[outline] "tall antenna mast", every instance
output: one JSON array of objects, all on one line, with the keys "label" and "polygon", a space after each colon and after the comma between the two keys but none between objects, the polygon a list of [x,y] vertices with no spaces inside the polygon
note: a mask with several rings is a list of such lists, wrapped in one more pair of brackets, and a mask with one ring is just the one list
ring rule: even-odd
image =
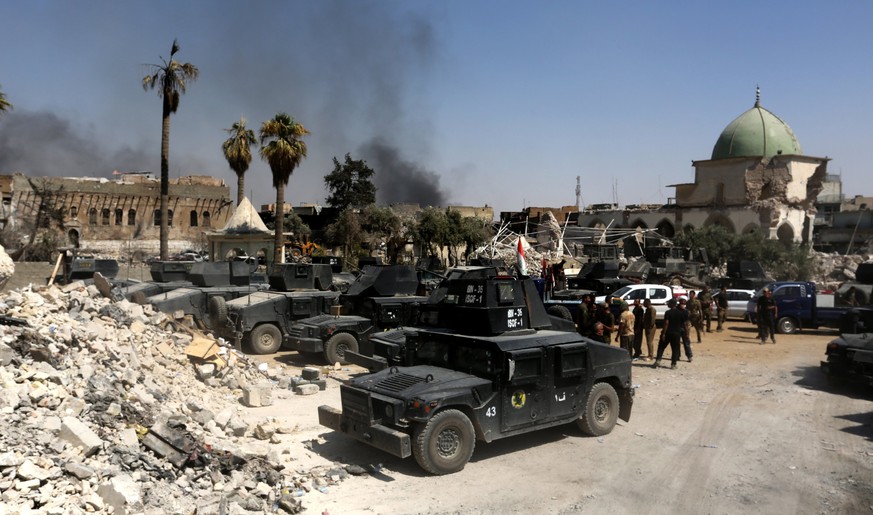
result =
[{"label": "tall antenna mast", "polygon": [[581,211],[581,185],[580,176],[576,175],[576,186],[575,190],[576,198],[576,203],[577,211]]}]

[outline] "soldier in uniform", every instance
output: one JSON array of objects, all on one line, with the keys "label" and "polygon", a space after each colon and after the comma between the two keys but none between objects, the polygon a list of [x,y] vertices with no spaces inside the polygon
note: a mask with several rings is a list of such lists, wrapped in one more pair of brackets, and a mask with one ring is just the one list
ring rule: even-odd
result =
[{"label": "soldier in uniform", "polygon": [[619,326],[615,340],[619,342],[621,347],[628,351],[629,357],[633,358],[634,352],[633,348],[634,338],[634,328],[635,324],[634,315],[630,312],[629,307],[626,302],[622,302],[621,307]]},{"label": "soldier in uniform", "polygon": [[656,310],[652,304],[650,299],[645,299],[643,303],[645,310],[643,318],[643,330],[645,333],[648,354],[647,357],[648,360],[654,359],[655,356],[653,347],[656,330],[656,324],[657,314]]},{"label": "soldier in uniform", "polygon": [[[697,343],[702,343],[703,321],[703,315],[701,301],[696,296],[695,292],[691,291],[689,294],[689,299],[687,302],[687,308],[689,315],[690,324],[696,331],[697,339]],[[690,333],[689,335],[689,341],[690,339]]]},{"label": "soldier in uniform", "polygon": [[711,316],[712,296],[709,290],[708,286],[704,286],[704,287],[699,297],[699,301],[701,304],[702,312],[706,325],[706,332],[711,332]]},{"label": "soldier in uniform", "polygon": [[653,365],[654,368],[659,368],[664,351],[669,343],[671,348],[671,368],[675,369],[680,353],[680,342],[684,328],[685,316],[681,310],[676,307],[676,302],[673,298],[666,302],[670,309],[664,314],[664,324],[660,336],[656,360]]},{"label": "soldier in uniform", "polygon": [[719,293],[715,297],[715,301],[717,308],[717,332],[721,332],[725,323],[728,306],[728,298],[726,290],[726,287],[722,286]]},{"label": "soldier in uniform", "polygon": [[577,332],[583,336],[588,336],[591,332],[591,327],[589,309],[588,307],[590,302],[589,296],[585,295],[579,305],[577,310],[576,317]]},{"label": "soldier in uniform", "polygon": [[640,358],[642,354],[642,343],[644,335],[644,317],[645,311],[640,303],[640,299],[634,299],[634,307],[632,313],[634,317],[634,341],[633,345],[634,353],[632,357],[634,359]]},{"label": "soldier in uniform", "polygon": [[691,326],[690,317],[687,308],[687,299],[683,297],[680,297],[679,304],[677,309],[680,313],[682,317],[682,327],[681,336],[685,354],[689,363],[692,362],[693,357],[693,353],[690,338],[690,332]]}]

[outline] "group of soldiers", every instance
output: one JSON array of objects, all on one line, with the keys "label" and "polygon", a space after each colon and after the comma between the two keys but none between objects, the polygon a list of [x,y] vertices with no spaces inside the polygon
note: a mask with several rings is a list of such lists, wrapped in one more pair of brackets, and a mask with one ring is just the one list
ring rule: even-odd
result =
[{"label": "group of soldiers", "polygon": [[[657,311],[648,299],[633,301],[633,309],[622,299],[618,321],[610,308],[612,300],[609,296],[605,301],[596,306],[590,296],[585,297],[577,312],[576,324],[580,335],[608,344],[614,341],[627,350],[632,359],[654,360],[654,368],[659,367],[665,349],[669,345],[672,351],[671,368],[675,368],[680,356],[680,342],[683,347],[688,362],[692,362],[691,331],[696,330],[697,344],[702,342],[704,332],[712,332],[713,305],[716,311],[717,331],[722,332],[728,306],[725,288],[713,297],[708,287],[704,287],[699,296],[692,290],[687,297],[683,296],[668,301],[668,310],[664,317],[664,325],[658,341],[657,354],[654,353]],[[642,344],[645,337],[647,354],[643,355]]]}]

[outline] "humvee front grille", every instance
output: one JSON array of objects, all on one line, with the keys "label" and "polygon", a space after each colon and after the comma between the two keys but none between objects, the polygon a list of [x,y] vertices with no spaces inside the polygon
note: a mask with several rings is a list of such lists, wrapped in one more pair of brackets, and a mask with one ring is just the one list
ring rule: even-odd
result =
[{"label": "humvee front grille", "polygon": [[387,390],[393,393],[400,392],[415,384],[421,383],[427,380],[424,378],[402,373],[391,374],[377,384],[376,387],[378,388]]}]

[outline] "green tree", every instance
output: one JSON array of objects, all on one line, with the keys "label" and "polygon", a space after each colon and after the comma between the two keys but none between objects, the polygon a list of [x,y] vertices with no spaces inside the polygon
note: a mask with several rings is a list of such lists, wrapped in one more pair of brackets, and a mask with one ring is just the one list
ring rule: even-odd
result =
[{"label": "green tree", "polygon": [[[386,247],[390,247],[395,243],[395,239],[400,238],[403,231],[403,225],[401,219],[391,208],[386,206],[381,207],[371,203],[362,210],[362,228],[365,234],[365,238],[370,242],[370,249],[378,248],[382,242],[386,243]],[[395,262],[396,256],[392,256],[389,251],[388,262]]]},{"label": "green tree", "polygon": [[461,232],[465,248],[464,255],[464,262],[468,263],[470,254],[477,248],[489,240],[493,235],[490,224],[486,221],[482,219],[474,217],[466,217],[462,219]]},{"label": "green tree", "polygon": [[445,212],[437,208],[429,207],[422,211],[413,229],[413,239],[419,243],[422,247],[422,254],[426,256],[432,256],[437,254],[437,249],[447,241],[448,223]]},{"label": "green tree", "polygon": [[230,129],[223,129],[230,134],[228,139],[223,142],[222,147],[223,154],[232,170],[236,173],[238,180],[237,205],[239,205],[244,197],[245,174],[248,169],[252,159],[251,147],[256,144],[257,140],[253,131],[247,128],[245,118],[241,117]]},{"label": "green tree", "polygon": [[376,195],[376,188],[371,180],[374,174],[373,170],[367,166],[364,160],[352,160],[347,152],[343,165],[334,157],[334,170],[324,177],[325,186],[330,193],[326,200],[329,206],[343,210],[349,207],[360,208],[375,203]]},{"label": "green tree", "polygon": [[[286,113],[280,112],[274,118],[263,123],[260,130],[260,138],[261,144],[260,155],[270,166],[273,179],[273,185],[276,189],[275,220],[284,220],[284,210],[285,188],[293,172],[307,155],[307,147],[301,138],[309,134],[308,130]],[[274,244],[274,263],[280,263],[284,261],[284,232],[276,228]]]},{"label": "green tree", "polygon": [[178,42],[174,40],[171,49],[169,61],[164,60],[161,56],[162,64],[155,64],[147,65],[152,72],[141,80],[144,91],[157,88],[159,97],[162,97],[162,132],[161,155],[160,208],[160,260],[168,260],[168,239],[169,229],[168,225],[169,171],[168,157],[169,153],[170,116],[177,111],[181,94],[185,93],[189,82],[195,81],[199,74],[197,67],[190,63],[180,63],[173,58],[179,50]]},{"label": "green tree", "polygon": [[343,255],[348,259],[352,258],[355,253],[353,251],[358,249],[363,241],[365,236],[361,224],[360,216],[353,209],[349,208],[342,211],[335,222],[327,226],[325,233],[328,240],[333,244],[342,246],[343,250]]},{"label": "green tree", "polygon": [[2,113],[13,109],[13,105],[8,101],[5,94],[0,90],[0,113]]},{"label": "green tree", "polygon": [[736,236],[720,225],[707,225],[691,231],[685,231],[678,235],[674,241],[677,245],[694,249],[705,249],[711,266],[715,267],[719,267],[724,265],[728,259],[735,244]]}]

